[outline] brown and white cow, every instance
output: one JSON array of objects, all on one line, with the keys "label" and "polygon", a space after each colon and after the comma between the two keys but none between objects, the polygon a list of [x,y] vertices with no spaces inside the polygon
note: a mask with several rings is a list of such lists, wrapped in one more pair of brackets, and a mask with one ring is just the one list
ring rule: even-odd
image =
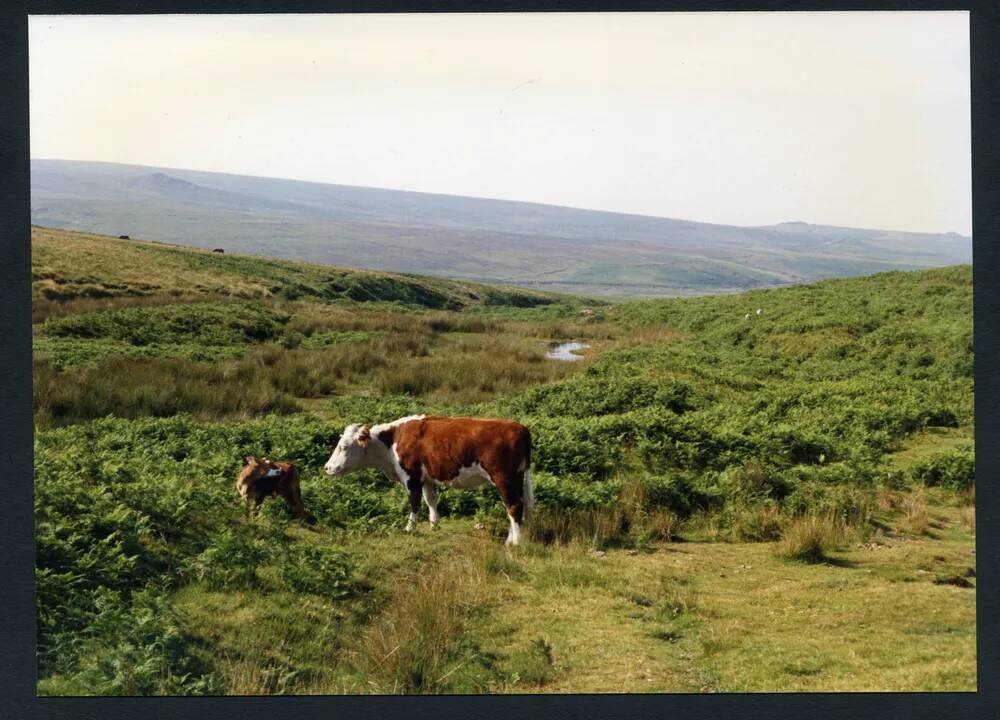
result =
[{"label": "brown and white cow", "polygon": [[410,513],[406,531],[412,530],[417,520],[422,495],[429,509],[431,524],[436,525],[439,520],[436,504],[436,486],[471,488],[490,482],[496,487],[507,510],[511,525],[506,544],[517,545],[520,539],[522,521],[529,518],[533,503],[530,467],[531,437],[527,428],[512,421],[418,415],[405,417],[389,423],[370,425],[352,424],[346,428],[324,468],[328,475],[340,475],[367,468],[378,468],[391,481],[399,482],[409,493]]},{"label": "brown and white cow", "polygon": [[249,455],[236,481],[236,488],[241,497],[255,508],[268,497],[282,496],[296,518],[307,518],[300,491],[299,472],[293,463],[271,461],[266,458],[259,459]]}]

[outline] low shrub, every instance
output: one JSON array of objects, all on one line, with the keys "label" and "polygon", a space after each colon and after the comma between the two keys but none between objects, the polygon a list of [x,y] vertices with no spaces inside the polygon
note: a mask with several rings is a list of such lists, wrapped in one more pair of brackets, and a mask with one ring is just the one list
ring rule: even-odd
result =
[{"label": "low shrub", "polygon": [[512,654],[508,662],[508,669],[509,681],[514,685],[521,685],[544,686],[553,676],[554,657],[552,645],[543,637],[539,637],[532,640],[528,645],[517,650]]},{"label": "low shrub", "polygon": [[189,566],[191,575],[212,589],[232,589],[253,586],[257,581],[256,572],[258,567],[273,557],[276,550],[246,533],[227,528],[217,535],[212,537],[204,551],[192,559]]},{"label": "low shrub", "polygon": [[130,604],[125,603],[114,593],[103,593],[97,603],[98,611],[91,630],[95,639],[85,644],[80,666],[61,678],[61,694],[125,696],[218,694],[221,689],[209,665],[192,651],[192,641],[178,625],[165,597],[152,591],[144,591],[135,595]]},{"label": "low shrub", "polygon": [[323,476],[313,479],[302,479],[303,502],[308,511],[312,513],[320,525],[330,527],[366,528],[371,530],[384,529],[396,524],[406,517],[408,505],[405,492],[398,486],[393,486],[379,471],[366,471],[362,474],[333,478]]},{"label": "low shrub", "polygon": [[910,473],[913,482],[929,486],[941,486],[956,490],[964,490],[974,487],[975,481],[973,447],[969,445],[955,450],[933,454],[919,461],[911,468]]},{"label": "low shrub", "polygon": [[182,343],[219,346],[266,341],[277,337],[288,317],[263,306],[245,302],[217,302],[213,303],[187,303],[122,309],[80,314],[47,320],[42,326],[42,334],[52,337],[112,339],[140,346],[158,343]]},{"label": "low shrub", "polygon": [[791,493],[782,503],[782,507],[785,512],[794,515],[817,513],[827,515],[843,525],[864,525],[870,521],[873,510],[873,488],[859,487],[848,485],[821,483],[814,480],[802,480],[794,485]]},{"label": "low shrub", "polygon": [[353,568],[349,554],[344,550],[322,546],[307,546],[298,548],[282,559],[281,569],[283,581],[295,591],[319,595],[333,599],[348,597],[352,590]]}]

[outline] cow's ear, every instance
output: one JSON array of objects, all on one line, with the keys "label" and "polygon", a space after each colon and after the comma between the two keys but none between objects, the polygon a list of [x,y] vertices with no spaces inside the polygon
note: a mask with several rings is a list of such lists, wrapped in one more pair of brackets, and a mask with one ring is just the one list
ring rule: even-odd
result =
[{"label": "cow's ear", "polygon": [[363,447],[367,447],[368,444],[371,438],[369,425],[364,425],[361,429],[358,439],[359,444]]},{"label": "cow's ear", "polygon": [[253,464],[256,462],[256,458],[253,456],[247,456],[244,461],[248,464]]}]

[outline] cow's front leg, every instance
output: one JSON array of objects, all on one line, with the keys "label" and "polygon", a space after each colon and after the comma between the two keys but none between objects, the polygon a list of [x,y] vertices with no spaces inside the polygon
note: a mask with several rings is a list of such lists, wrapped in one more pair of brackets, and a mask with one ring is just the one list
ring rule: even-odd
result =
[{"label": "cow's front leg", "polygon": [[437,510],[437,488],[429,482],[423,486],[423,496],[429,510],[430,522],[432,527],[436,527],[439,521],[440,517]]},{"label": "cow's front leg", "polygon": [[413,530],[417,521],[420,507],[421,491],[421,484],[419,480],[410,479],[407,483],[407,487],[409,496],[410,512],[407,524],[405,529],[408,533]]}]

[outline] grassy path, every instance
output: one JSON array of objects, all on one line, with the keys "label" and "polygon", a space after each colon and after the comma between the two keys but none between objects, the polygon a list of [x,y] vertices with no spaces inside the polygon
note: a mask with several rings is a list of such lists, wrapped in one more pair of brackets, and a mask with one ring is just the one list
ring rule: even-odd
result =
[{"label": "grassy path", "polygon": [[500,608],[478,626],[487,647],[502,656],[511,656],[537,634],[553,647],[553,678],[533,692],[864,691],[975,690],[975,591],[940,581],[950,577],[965,577],[975,564],[971,537],[953,528],[948,539],[902,539],[839,553],[834,564],[808,565],[775,559],[768,544],[690,543],[663,547],[648,555],[616,550],[600,555],[558,549],[546,557],[524,559],[525,577],[506,586]]},{"label": "grassy path", "polygon": [[[352,693],[413,691],[413,677],[435,692],[603,693],[607,692],[974,691],[976,686],[974,530],[963,507],[932,506],[933,535],[915,536],[890,532],[869,543],[846,545],[826,563],[812,565],[775,558],[771,544],[689,542],[657,545],[643,551],[616,549],[599,552],[580,544],[559,547],[528,544],[508,555],[488,529],[467,520],[446,519],[436,531],[423,524],[414,534],[348,535],[347,542],[363,561],[372,592],[329,615],[322,606],[278,593],[206,593],[193,586],[175,596],[192,632],[223,652],[222,672],[230,692]],[[320,544],[334,540],[330,532],[292,529]]]}]

